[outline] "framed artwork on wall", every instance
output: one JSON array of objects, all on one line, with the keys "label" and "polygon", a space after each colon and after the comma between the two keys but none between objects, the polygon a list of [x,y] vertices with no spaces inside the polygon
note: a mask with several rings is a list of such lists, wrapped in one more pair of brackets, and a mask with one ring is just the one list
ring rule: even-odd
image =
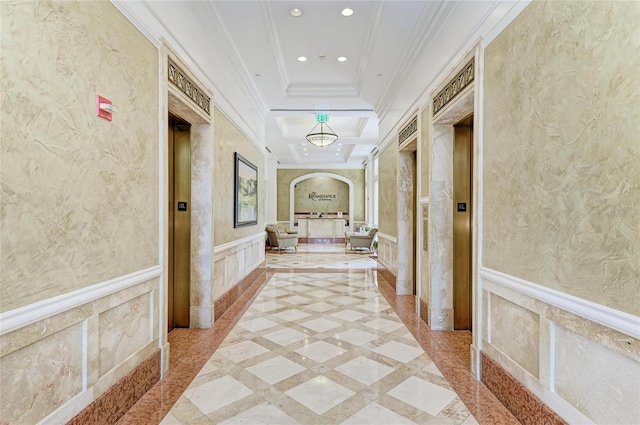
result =
[{"label": "framed artwork on wall", "polygon": [[234,212],[234,228],[257,224],[258,210],[258,175],[256,166],[236,152],[234,155],[235,159]]}]

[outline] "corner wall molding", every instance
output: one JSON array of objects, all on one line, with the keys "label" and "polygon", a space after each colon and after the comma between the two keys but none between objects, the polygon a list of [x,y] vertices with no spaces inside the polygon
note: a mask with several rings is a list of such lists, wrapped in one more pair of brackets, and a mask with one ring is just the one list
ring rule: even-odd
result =
[{"label": "corner wall molding", "polygon": [[481,267],[479,272],[480,277],[507,288],[539,300],[556,307],[573,313],[584,318],[640,340],[640,317],[571,295],[507,274],[487,268]]},{"label": "corner wall molding", "polygon": [[264,238],[266,234],[264,230],[259,232],[239,239],[220,245],[214,247],[213,252],[214,256],[220,253],[243,245],[247,243],[257,239]]},{"label": "corner wall molding", "polygon": [[53,297],[5,312],[0,314],[0,336],[55,315],[85,304],[135,285],[160,276],[163,268],[159,265],[144,269],[67,293]]}]

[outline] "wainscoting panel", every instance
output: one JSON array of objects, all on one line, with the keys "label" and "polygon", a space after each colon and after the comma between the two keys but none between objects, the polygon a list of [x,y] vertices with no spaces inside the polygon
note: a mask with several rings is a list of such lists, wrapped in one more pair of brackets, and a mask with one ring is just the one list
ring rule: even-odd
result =
[{"label": "wainscoting panel", "polygon": [[378,260],[395,276],[397,276],[397,238],[378,232]]},{"label": "wainscoting panel", "polygon": [[[637,423],[640,413],[640,341],[637,334],[640,318],[614,310],[493,270],[481,267],[479,283],[482,292],[484,326],[482,330],[483,374],[482,379],[490,389],[494,386],[498,398],[507,406],[529,406],[542,413],[547,405],[568,423],[627,424]],[[518,383],[512,391],[506,391],[500,383],[514,380]],[[511,411],[523,422],[529,413]]]},{"label": "wainscoting panel", "polygon": [[[213,295],[214,302],[224,295],[265,261],[265,232],[258,233],[224,245],[219,246],[214,248],[214,268]],[[220,316],[216,311],[215,316]]]},{"label": "wainscoting panel", "polygon": [[[23,313],[24,323],[15,322],[13,328],[0,336],[0,400],[0,418],[8,423],[66,423],[137,368],[156,351],[159,355],[158,330],[158,314],[159,266],[91,286],[69,294],[59,303],[45,301],[27,307]],[[117,398],[114,405],[132,405],[137,399],[121,387],[112,392]],[[157,361],[157,370],[149,371],[146,387],[159,379],[160,371]],[[136,395],[142,391],[142,387],[128,385],[130,389],[136,387]]]}]

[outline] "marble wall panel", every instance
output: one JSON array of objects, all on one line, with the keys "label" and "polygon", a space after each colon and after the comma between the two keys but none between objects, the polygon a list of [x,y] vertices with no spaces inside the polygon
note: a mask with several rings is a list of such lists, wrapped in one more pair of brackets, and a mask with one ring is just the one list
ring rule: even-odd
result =
[{"label": "marble wall panel", "polygon": [[414,152],[402,151],[398,155],[397,218],[398,216],[397,231],[398,247],[396,293],[400,295],[408,295],[413,294],[414,278],[414,232],[417,230],[414,228],[415,212],[415,192],[417,189],[415,179],[416,166]]},{"label": "marble wall panel", "polygon": [[640,72],[639,37],[640,2],[532,2],[532,3],[485,49],[484,70],[484,200],[483,261],[485,266],[582,298],[636,315],[640,314],[640,218],[640,169],[637,165],[640,160],[640,119]]},{"label": "marble wall panel", "polygon": [[82,391],[83,373],[83,324],[79,323],[42,339],[35,343],[5,356],[0,359],[0,419],[1,423],[20,424],[32,424],[36,423]]},{"label": "marble wall panel", "polygon": [[[0,223],[0,311],[6,311],[158,264],[158,50],[109,2],[0,2],[2,92],[0,96],[0,172],[2,219]],[[96,117],[96,94],[109,98],[118,109],[111,122]]]},{"label": "marble wall panel", "polygon": [[212,295],[212,263],[211,259],[213,254],[213,190],[214,182],[213,178],[214,158],[212,125],[191,125],[191,230],[190,307],[190,322],[192,327],[210,327],[212,323],[213,300]]},{"label": "marble wall panel", "polygon": [[555,335],[555,391],[596,423],[607,424],[636,424],[640,415],[640,363],[561,326],[556,326]]},{"label": "marble wall panel", "polygon": [[430,193],[430,188],[429,184],[430,178],[430,163],[431,159],[430,155],[431,139],[431,108],[429,107],[422,111],[420,116],[421,124],[421,130],[418,148],[421,153],[421,160],[419,166],[418,180],[421,182],[421,191],[418,197],[428,197]]},{"label": "marble wall panel", "polygon": [[398,198],[397,194],[398,190],[398,150],[396,145],[392,143],[380,154],[379,161],[379,178],[378,182],[379,186],[378,192],[379,196],[378,202],[379,218],[379,231],[390,236],[397,237],[398,233],[398,212],[397,210]]},{"label": "marble wall panel", "polygon": [[102,313],[99,318],[100,375],[104,374],[149,343],[152,339],[150,332],[151,316],[150,306],[151,299],[149,294],[144,294],[138,297]]},{"label": "marble wall panel", "polygon": [[452,271],[453,261],[453,149],[452,145],[453,135],[453,127],[448,125],[433,126],[433,136],[431,150],[431,160],[429,224],[429,249],[431,282],[430,307],[434,313],[431,319],[432,326],[438,329],[452,329],[453,287],[453,275]]},{"label": "marble wall panel", "polygon": [[[266,200],[265,157],[237,127],[216,107],[214,111],[214,138],[215,162],[213,178],[215,182],[213,215],[214,219],[214,246],[225,244],[253,234],[265,227],[267,204]],[[258,223],[254,225],[234,228],[234,155],[236,151],[258,168]]]},{"label": "marble wall panel", "polygon": [[[277,169],[277,217],[278,221],[289,221],[290,217],[290,185],[293,180],[304,175],[312,173],[327,173],[336,174],[346,178],[352,181],[354,186],[354,211],[351,215],[350,219],[354,221],[361,221],[365,220],[365,169]],[[348,197],[347,199],[347,210],[348,208]]]},{"label": "marble wall panel", "polygon": [[491,339],[491,344],[515,361],[535,377],[539,378],[540,347],[540,328],[539,324],[540,316],[534,312],[522,307],[499,296],[491,293],[490,300],[490,314],[489,321],[485,324],[490,327]]}]

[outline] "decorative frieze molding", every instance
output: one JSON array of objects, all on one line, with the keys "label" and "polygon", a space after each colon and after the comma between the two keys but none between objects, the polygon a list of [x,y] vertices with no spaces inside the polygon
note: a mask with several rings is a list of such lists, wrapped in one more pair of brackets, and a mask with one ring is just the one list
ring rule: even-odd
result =
[{"label": "decorative frieze molding", "polygon": [[453,78],[433,99],[433,116],[434,116],[451,101],[468,85],[474,80],[474,59],[471,60],[456,77]]},{"label": "decorative frieze molding", "polygon": [[191,99],[191,100],[210,116],[210,104],[211,98],[205,95],[203,91],[193,82],[188,78],[185,74],[170,58],[168,61],[168,80],[171,82]]},{"label": "decorative frieze molding", "polygon": [[417,116],[414,116],[412,120],[403,128],[400,130],[399,135],[399,145],[401,145],[407,140],[414,134],[417,132]]}]

